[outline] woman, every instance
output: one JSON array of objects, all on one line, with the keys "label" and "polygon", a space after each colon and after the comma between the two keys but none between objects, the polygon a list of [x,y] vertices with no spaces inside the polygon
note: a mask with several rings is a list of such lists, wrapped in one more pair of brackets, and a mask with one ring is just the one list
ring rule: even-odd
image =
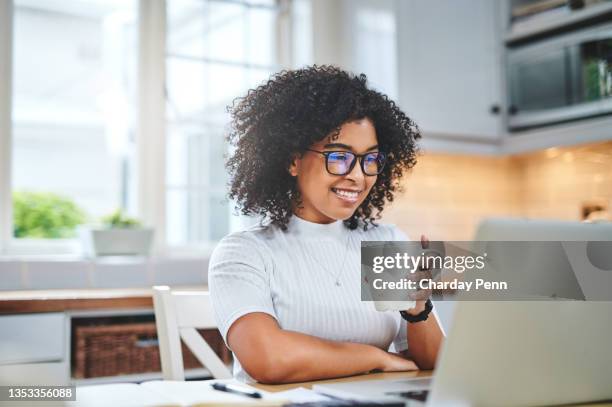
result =
[{"label": "woman", "polygon": [[[416,164],[416,141],[420,136],[416,125],[386,96],[367,87],[365,75],[355,76],[331,66],[314,66],[304,69],[281,72],[234,104],[232,108],[233,126],[229,141],[236,149],[227,164],[231,179],[229,196],[237,202],[243,214],[261,216],[264,221],[250,229],[228,235],[216,247],[210,262],[209,285],[216,318],[223,338],[235,355],[234,374],[239,380],[272,383],[294,382],[346,376],[375,370],[398,371],[433,368],[443,336],[436,317],[408,323],[396,312],[377,312],[372,303],[360,300],[360,241],[365,240],[408,240],[395,226],[375,224],[386,202],[392,200],[404,172]],[[424,301],[417,301],[415,307],[402,314],[408,319],[425,319],[431,309]],[[392,341],[398,354],[387,352]]]}]

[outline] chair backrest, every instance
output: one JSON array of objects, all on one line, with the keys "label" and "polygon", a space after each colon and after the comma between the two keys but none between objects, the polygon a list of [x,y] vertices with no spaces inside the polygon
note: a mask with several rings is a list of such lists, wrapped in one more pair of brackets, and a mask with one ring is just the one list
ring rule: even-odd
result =
[{"label": "chair backrest", "polygon": [[181,346],[181,339],[213,377],[218,379],[231,378],[232,374],[225,364],[215,353],[196,329],[216,329],[217,325],[214,319],[209,293],[205,291],[174,291],[166,286],[155,286],[153,295],[155,315],[160,351],[163,379],[168,380],[185,380],[184,370]]}]

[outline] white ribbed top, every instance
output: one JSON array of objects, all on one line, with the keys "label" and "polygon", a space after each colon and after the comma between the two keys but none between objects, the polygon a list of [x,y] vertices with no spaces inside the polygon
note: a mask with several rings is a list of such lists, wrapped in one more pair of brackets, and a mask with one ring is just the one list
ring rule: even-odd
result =
[{"label": "white ribbed top", "polygon": [[[282,329],[296,331],[330,340],[370,344],[386,350],[393,343],[397,352],[407,348],[406,324],[397,312],[377,312],[372,302],[362,302],[360,296],[360,241],[365,240],[374,241],[409,240],[400,230],[391,224],[368,228],[367,232],[360,228],[350,231],[340,220],[330,224],[317,224],[292,216],[285,233],[273,225],[258,226],[226,236],[216,247],[211,257],[208,282],[216,320],[224,340],[231,325],[243,315],[254,312],[264,312],[274,317]],[[234,375],[237,379],[248,382],[252,380],[235,358]]]}]

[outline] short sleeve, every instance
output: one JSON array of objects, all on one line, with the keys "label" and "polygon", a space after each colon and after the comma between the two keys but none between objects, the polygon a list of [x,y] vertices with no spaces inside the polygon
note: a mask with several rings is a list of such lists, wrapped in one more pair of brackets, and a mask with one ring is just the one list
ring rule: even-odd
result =
[{"label": "short sleeve", "polygon": [[271,297],[268,260],[266,261],[265,252],[256,239],[244,232],[240,232],[227,236],[221,240],[214,250],[210,260],[208,282],[212,304],[219,330],[227,345],[227,334],[232,324],[241,317],[249,313],[258,312],[266,313],[277,319]]}]

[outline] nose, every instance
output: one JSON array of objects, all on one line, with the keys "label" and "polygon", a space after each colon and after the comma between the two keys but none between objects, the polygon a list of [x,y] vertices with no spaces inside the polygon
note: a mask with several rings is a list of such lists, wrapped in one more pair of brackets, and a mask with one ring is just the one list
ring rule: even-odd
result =
[{"label": "nose", "polygon": [[365,174],[363,172],[359,158],[355,157],[355,162],[352,169],[345,177],[355,182],[359,186],[363,185],[364,181]]}]

